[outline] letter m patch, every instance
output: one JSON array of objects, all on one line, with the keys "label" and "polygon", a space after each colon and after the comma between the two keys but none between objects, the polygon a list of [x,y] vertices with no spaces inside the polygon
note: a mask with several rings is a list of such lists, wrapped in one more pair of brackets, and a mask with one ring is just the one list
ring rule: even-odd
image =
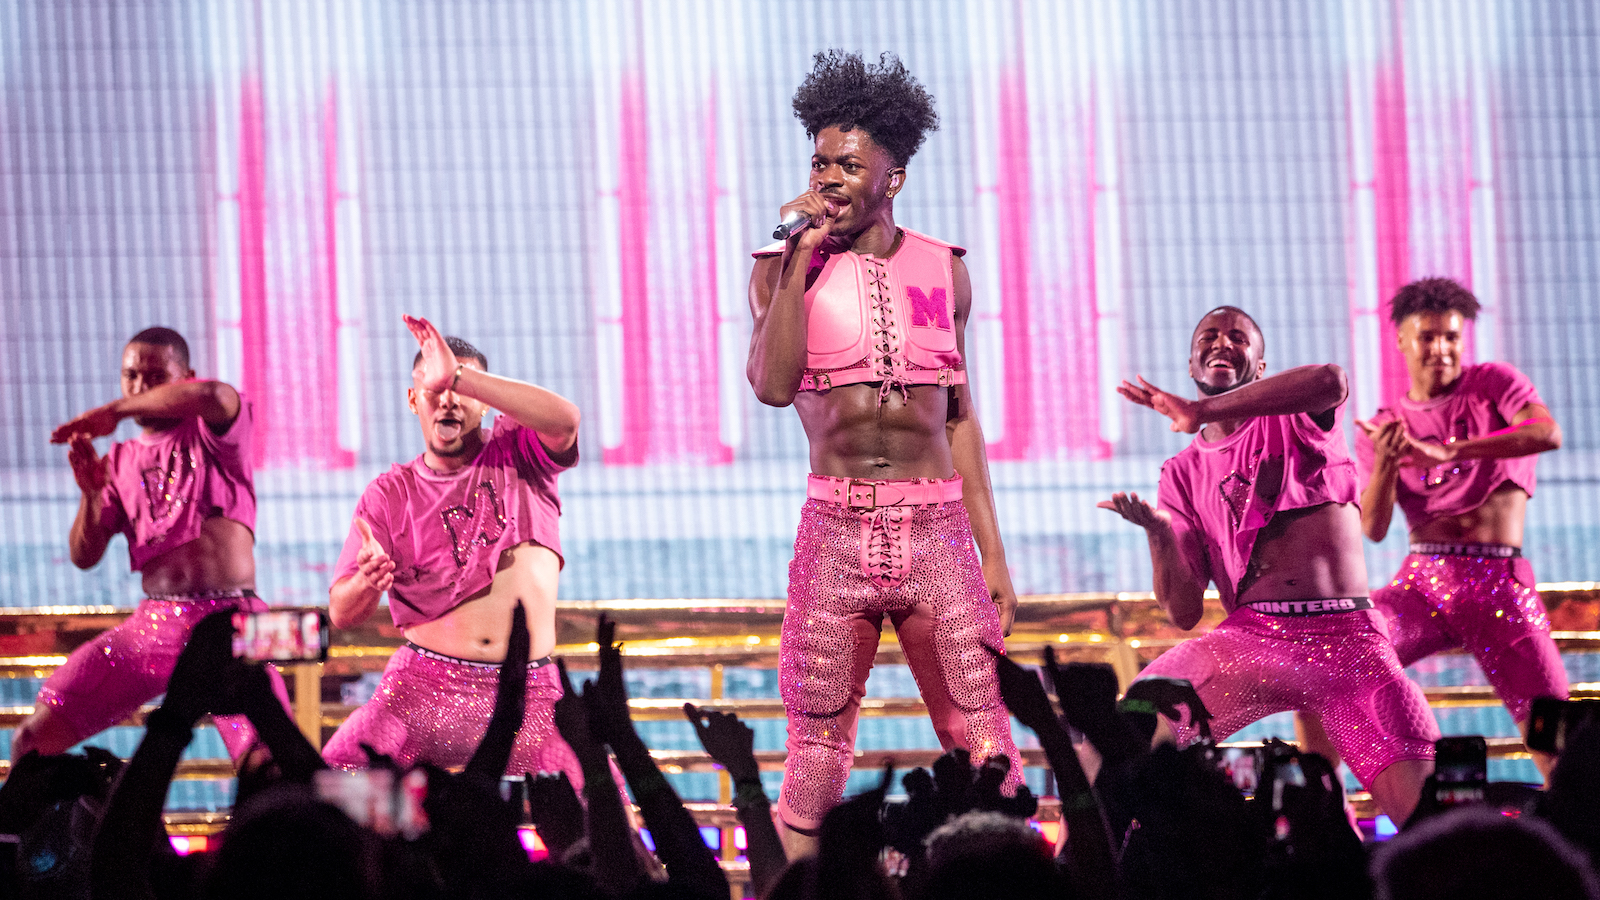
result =
[{"label": "letter m patch", "polygon": [[946,306],[947,290],[942,287],[933,289],[931,299],[921,288],[914,286],[907,286],[907,295],[910,302],[912,314],[912,325],[918,327],[931,327],[948,331],[952,329]]}]

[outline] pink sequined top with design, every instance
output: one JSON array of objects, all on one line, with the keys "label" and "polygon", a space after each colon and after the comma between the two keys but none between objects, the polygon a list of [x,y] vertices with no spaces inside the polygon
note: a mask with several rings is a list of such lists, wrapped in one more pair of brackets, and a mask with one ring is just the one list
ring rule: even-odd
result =
[{"label": "pink sequined top with design", "polygon": [[[374,538],[395,561],[394,583],[389,592],[391,613],[395,626],[403,628],[435,620],[492,583],[502,551],[529,541],[547,547],[560,557],[557,475],[577,462],[576,448],[565,463],[554,462],[534,432],[501,414],[476,459],[455,473],[440,475],[427,467],[422,455],[407,464],[397,464],[365,488],[354,513],[369,522]],[[355,574],[363,537],[353,523],[333,573],[336,580]]]},{"label": "pink sequined top with design", "polygon": [[[1528,377],[1508,363],[1494,362],[1465,367],[1448,392],[1423,403],[1403,396],[1392,406],[1380,409],[1371,419],[1376,426],[1400,417],[1412,437],[1437,443],[1480,437],[1508,426],[1512,418],[1529,404],[1544,405]],[[1536,485],[1536,454],[1522,457],[1499,459],[1460,459],[1427,468],[1404,468],[1399,471],[1396,500],[1412,530],[1438,518],[1464,514],[1481,506],[1493,492],[1509,481],[1532,496]],[[1356,454],[1363,484],[1370,477],[1374,463],[1374,446],[1365,432],[1356,435]]]},{"label": "pink sequined top with design", "polygon": [[241,392],[239,413],[226,432],[218,436],[200,417],[185,420],[171,429],[113,444],[106,455],[108,482],[101,495],[100,524],[127,537],[131,569],[139,572],[151,560],[199,537],[205,520],[218,515],[255,530],[256,500],[253,485],[253,406]]},{"label": "pink sequined top with design", "polygon": [[[891,256],[883,257],[846,252],[830,254],[817,250],[807,272],[807,359],[800,390],[826,390],[839,385],[870,382],[883,384],[882,397],[892,388],[920,384],[965,384],[966,374],[956,341],[953,257],[965,254],[962,248],[901,228],[901,239]],[[782,242],[757,250],[756,259],[783,253]]]},{"label": "pink sequined top with design", "polygon": [[1172,515],[1172,525],[1184,546],[1184,532],[1197,532],[1205,558],[1184,560],[1197,574],[1216,583],[1225,609],[1230,613],[1236,608],[1240,582],[1246,572],[1258,534],[1278,512],[1332,503],[1359,503],[1356,467],[1344,444],[1341,405],[1330,428],[1324,430],[1307,414],[1254,417],[1232,434],[1214,443],[1197,435],[1190,445],[1163,465],[1158,488],[1158,506]]}]

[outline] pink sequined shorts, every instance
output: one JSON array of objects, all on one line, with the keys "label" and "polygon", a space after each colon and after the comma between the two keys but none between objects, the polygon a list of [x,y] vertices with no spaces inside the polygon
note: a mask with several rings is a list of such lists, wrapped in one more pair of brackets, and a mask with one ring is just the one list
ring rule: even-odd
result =
[{"label": "pink sequined shorts", "polygon": [[[251,591],[232,591],[193,596],[164,595],[145,599],[125,621],[78,648],[43,684],[36,702],[48,706],[72,727],[79,742],[117,724],[145,703],[164,693],[176,662],[195,625],[211,613],[225,610],[264,611],[269,607]],[[255,731],[244,716],[216,716],[213,722],[235,762],[256,742]],[[286,689],[279,673],[269,665],[267,670],[278,698],[289,708]]]},{"label": "pink sequined shorts", "polygon": [[[495,701],[500,665],[462,660],[407,645],[397,649],[388,663],[373,698],[353,712],[330,739],[322,754],[327,762],[340,768],[365,768],[368,760],[360,745],[367,744],[406,769],[422,761],[453,770],[465,766],[486,731]],[[526,693],[526,710],[505,775],[545,772],[566,772],[576,790],[582,791],[583,775],[573,751],[560,737],[553,722],[553,705],[563,695],[557,667],[545,660],[530,663]]]},{"label": "pink sequined shorts", "polygon": [[786,823],[799,829],[812,830],[841,798],[852,763],[859,708],[886,616],[892,622],[943,747],[966,747],[977,760],[1003,753],[1013,764],[1004,790],[1009,794],[1021,783],[1022,764],[1012,739],[1009,717],[1000,697],[994,662],[986,648],[1004,649],[999,617],[985,584],[965,508],[959,500],[913,507],[880,507],[867,512],[813,498],[805,504],[790,570],[789,599],[782,627],[780,689],[788,714],[787,762],[777,811]]},{"label": "pink sequined shorts", "polygon": [[[1192,682],[1211,715],[1213,735],[1219,741],[1254,721],[1282,711],[1303,711],[1319,716],[1337,750],[1363,785],[1370,787],[1374,778],[1392,763],[1409,759],[1431,759],[1439,731],[1422,690],[1405,676],[1377,610],[1298,616],[1275,616],[1240,607],[1209,633],[1185,642],[1159,656],[1139,677],[1183,678]],[[1186,720],[1175,725],[1181,744],[1195,738],[1197,730]]]},{"label": "pink sequined shorts", "polygon": [[1568,681],[1560,653],[1550,634],[1549,617],[1538,595],[1531,564],[1510,548],[1486,545],[1493,555],[1422,551],[1455,549],[1415,544],[1392,582],[1374,593],[1373,600],[1386,617],[1402,666],[1448,649],[1466,649],[1474,655],[1486,677],[1517,722],[1525,722],[1534,696],[1567,697]]}]

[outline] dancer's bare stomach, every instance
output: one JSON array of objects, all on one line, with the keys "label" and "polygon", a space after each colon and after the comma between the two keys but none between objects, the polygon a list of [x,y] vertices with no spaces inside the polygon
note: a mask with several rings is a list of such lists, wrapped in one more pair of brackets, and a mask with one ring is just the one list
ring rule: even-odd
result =
[{"label": "dancer's bare stomach", "polygon": [[1368,596],[1368,579],[1363,553],[1359,509],[1353,504],[1329,504],[1279,512],[1258,536],[1246,576],[1242,581],[1239,602]]},{"label": "dancer's bare stomach", "polygon": [[175,594],[188,595],[220,591],[251,589],[255,587],[252,531],[241,523],[218,515],[203,521],[200,534],[196,538],[146,562],[142,569],[142,588],[147,595]]},{"label": "dancer's bare stomach", "polygon": [[932,385],[912,385],[903,391],[894,387],[880,404],[880,384],[867,383],[838,386],[826,392],[807,391],[797,395],[794,404],[810,442],[811,472],[836,477],[881,480],[951,477],[954,469],[947,430],[949,388]]},{"label": "dancer's bare stomach", "polygon": [[502,551],[498,570],[491,585],[437,619],[405,628],[406,638],[417,645],[441,654],[480,662],[500,662],[505,658],[510,631],[511,611],[520,598],[530,636],[530,660],[549,655],[555,647],[555,605],[560,568],[559,558],[549,548],[529,542]]},{"label": "dancer's bare stomach", "polygon": [[1466,513],[1434,519],[1412,530],[1409,536],[1412,542],[1499,544],[1517,547],[1522,546],[1528,494],[1508,481],[1490,495],[1483,504]]}]

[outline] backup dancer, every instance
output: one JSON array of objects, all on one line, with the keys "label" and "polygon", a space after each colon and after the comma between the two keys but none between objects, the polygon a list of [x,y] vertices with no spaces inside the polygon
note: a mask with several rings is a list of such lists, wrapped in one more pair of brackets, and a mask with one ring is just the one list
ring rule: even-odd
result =
[{"label": "backup dancer", "polygon": [[[126,621],[75,650],[42,686],[33,711],[13,733],[12,760],[32,750],[54,755],[115,724],[164,691],[174,665],[195,624],[211,613],[224,610],[261,611],[268,608],[255,593],[254,535],[256,507],[251,459],[254,423],[251,403],[227,383],[196,379],[185,338],[171,328],[154,327],[138,332],[122,350],[121,398],[88,411],[55,429],[50,441],[69,445],[68,457],[81,497],[68,540],[72,563],[85,571],[99,563],[115,534],[127,537],[131,570],[140,573],[145,599]],[[233,761],[239,763],[255,742],[255,732],[244,716],[217,716],[214,721]],[[128,417],[142,429],[136,438],[112,444],[104,458],[93,447],[92,439],[109,435]],[[281,677],[269,668],[275,692],[288,705]]]},{"label": "backup dancer", "polygon": [[930,96],[895,57],[870,66],[859,56],[835,51],[815,57],[815,66],[792,102],[814,146],[809,189],[779,211],[804,214],[811,226],[757,253],[749,290],[754,323],[747,373],[760,401],[773,406],[794,405],[810,441],[811,472],[793,560],[781,640],[781,691],[788,713],[787,763],[778,808],[791,856],[814,851],[821,818],[841,797],[851,765],[859,706],[886,616],[892,621],[943,747],[966,747],[976,760],[1003,753],[1012,763],[1005,791],[1013,792],[1023,774],[988,648],[1000,649],[1017,607],[997,526],[981,430],[971,407],[963,344],[972,291],[961,248],[896,226],[892,203],[907,181],[906,164],[937,121]]},{"label": "backup dancer", "polygon": [[[564,771],[580,791],[583,781],[580,765],[553,725],[552,710],[563,689],[548,655],[555,645],[555,601],[560,568],[558,474],[576,464],[579,411],[573,403],[542,387],[488,373],[486,356],[459,338],[444,338],[429,321],[407,316],[404,321],[420,344],[407,394],[409,409],[418,417],[426,451],[409,463],[396,465],[369,485],[360,498],[330,592],[330,616],[339,627],[355,626],[370,617],[387,591],[393,620],[408,640],[389,660],[375,695],[344,722],[323,751],[330,764],[348,768],[366,766],[363,742],[406,767],[423,761],[446,767],[464,765],[484,735],[494,705],[499,667],[508,650],[510,612],[520,600],[531,636],[526,711],[506,773]],[[491,405],[503,413],[487,431],[480,424]]]},{"label": "backup dancer", "polygon": [[[1526,375],[1504,362],[1462,366],[1465,322],[1475,318],[1480,304],[1471,292],[1451,279],[1431,278],[1405,285],[1392,300],[1391,315],[1411,381],[1408,393],[1358,426],[1357,460],[1363,478],[1362,527],[1369,540],[1382,541],[1398,503],[1409,526],[1410,552],[1393,580],[1373,594],[1374,604],[1385,614],[1402,666],[1447,649],[1468,648],[1524,734],[1533,696],[1567,697],[1568,681],[1529,562],[1521,554],[1527,504],[1536,486],[1537,454],[1560,447],[1562,432]],[[1325,744],[1320,722],[1302,721],[1312,746]],[[1536,752],[1534,760],[1546,775],[1553,760]]]},{"label": "backup dancer", "polygon": [[[1319,714],[1351,769],[1392,819],[1403,823],[1415,808],[1439,732],[1420,688],[1405,678],[1381,617],[1369,598],[1362,550],[1355,464],[1346,452],[1339,420],[1346,394],[1344,372],[1334,365],[1306,366],[1265,378],[1262,332],[1248,314],[1223,306],[1203,316],[1193,335],[1189,371],[1203,396],[1197,401],[1175,396],[1143,382],[1118,388],[1125,398],[1171,417],[1173,430],[1198,434],[1193,443],[1162,466],[1156,509],[1135,495],[1116,494],[1101,505],[1147,530],[1158,600],[1178,627],[1191,629],[1200,621],[1206,584],[1215,582],[1228,615],[1215,629],[1162,655],[1139,676],[1190,680],[1210,713],[1219,740],[1263,716],[1293,709]],[[1177,727],[1181,741],[1194,737],[1192,722]]]}]

